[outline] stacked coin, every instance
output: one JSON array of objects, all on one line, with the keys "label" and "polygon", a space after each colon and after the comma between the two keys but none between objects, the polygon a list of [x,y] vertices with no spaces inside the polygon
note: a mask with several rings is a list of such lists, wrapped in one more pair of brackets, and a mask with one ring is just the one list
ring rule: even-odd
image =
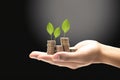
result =
[{"label": "stacked coin", "polygon": [[47,43],[47,54],[54,54],[55,52],[56,41],[54,40],[48,40]]},{"label": "stacked coin", "polygon": [[63,46],[61,45],[56,45],[56,52],[64,51],[63,50]]},{"label": "stacked coin", "polygon": [[68,48],[70,49],[70,52],[74,52],[78,50],[77,49],[73,47]]},{"label": "stacked coin", "polygon": [[67,37],[61,37],[60,39],[62,47],[63,45],[63,50],[69,52],[70,51],[69,48],[70,47],[69,38]]}]

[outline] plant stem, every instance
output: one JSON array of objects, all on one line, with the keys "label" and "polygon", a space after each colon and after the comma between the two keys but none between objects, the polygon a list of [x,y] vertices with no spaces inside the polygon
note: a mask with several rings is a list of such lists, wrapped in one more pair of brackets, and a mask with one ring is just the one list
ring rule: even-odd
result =
[{"label": "plant stem", "polygon": [[65,34],[64,32],[64,36],[65,38]]},{"label": "plant stem", "polygon": [[56,40],[56,38],[53,39]]},{"label": "plant stem", "polygon": [[51,41],[52,39],[52,34],[51,36]]}]

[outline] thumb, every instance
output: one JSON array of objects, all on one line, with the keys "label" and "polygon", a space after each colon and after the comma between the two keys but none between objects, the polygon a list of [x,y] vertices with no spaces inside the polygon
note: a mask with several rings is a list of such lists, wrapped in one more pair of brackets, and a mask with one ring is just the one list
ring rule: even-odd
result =
[{"label": "thumb", "polygon": [[77,60],[78,54],[75,52],[58,52],[53,55],[53,59],[54,61],[58,61],[71,62],[76,62]]}]

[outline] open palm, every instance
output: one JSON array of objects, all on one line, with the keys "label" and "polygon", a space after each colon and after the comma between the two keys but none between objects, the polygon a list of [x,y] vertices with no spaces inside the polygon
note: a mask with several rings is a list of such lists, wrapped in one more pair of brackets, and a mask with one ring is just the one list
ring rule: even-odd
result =
[{"label": "open palm", "polygon": [[95,60],[99,59],[96,57],[98,56],[100,51],[99,44],[97,41],[91,40],[84,40],[86,41],[82,41],[74,46],[77,50],[76,52],[58,52],[53,55],[48,55],[46,52],[34,51],[30,54],[30,58],[32,58],[46,62],[50,64],[51,64],[63,67],[67,67],[72,69],[76,69],[80,67],[86,66],[92,64],[94,61]]}]

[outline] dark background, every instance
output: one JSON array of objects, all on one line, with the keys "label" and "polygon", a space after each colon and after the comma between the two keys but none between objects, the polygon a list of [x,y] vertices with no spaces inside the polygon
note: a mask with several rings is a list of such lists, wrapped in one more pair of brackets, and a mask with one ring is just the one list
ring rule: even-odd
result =
[{"label": "dark background", "polygon": [[[119,69],[115,67],[102,64],[92,65],[86,67],[80,68],[76,70],[72,70],[67,68],[63,68],[51,65],[50,64],[35,60],[29,58],[29,55],[31,51],[35,51],[35,50],[39,51],[40,50],[45,51],[45,42],[46,38],[42,37],[40,42],[42,42],[39,45],[38,41],[35,39],[37,39],[29,27],[30,27],[30,22],[29,24],[28,17],[26,11],[26,5],[28,5],[29,0],[7,0],[9,1],[2,2],[1,11],[1,20],[0,39],[0,47],[1,45],[0,52],[0,71],[1,75],[0,76],[39,76],[40,78],[49,79],[75,79],[73,80],[84,79],[106,79],[111,78],[111,80],[120,80],[117,78],[120,78],[119,73],[120,75],[120,69]],[[103,41],[104,44],[108,44],[114,46],[119,47],[119,44],[118,44],[120,41],[119,35],[116,35],[117,34],[119,34],[120,26],[120,18],[119,20],[120,14],[117,19],[117,25],[112,28],[116,28],[114,32],[113,32],[115,35],[112,35],[111,37],[113,41]],[[117,4],[120,4],[119,0],[115,0]],[[44,23],[44,20],[41,20],[41,24]],[[42,2],[42,0],[41,0],[41,4]],[[41,34],[40,34],[41,36],[43,35]],[[119,5],[118,8],[120,7]],[[43,41],[43,45],[42,43]]]}]

